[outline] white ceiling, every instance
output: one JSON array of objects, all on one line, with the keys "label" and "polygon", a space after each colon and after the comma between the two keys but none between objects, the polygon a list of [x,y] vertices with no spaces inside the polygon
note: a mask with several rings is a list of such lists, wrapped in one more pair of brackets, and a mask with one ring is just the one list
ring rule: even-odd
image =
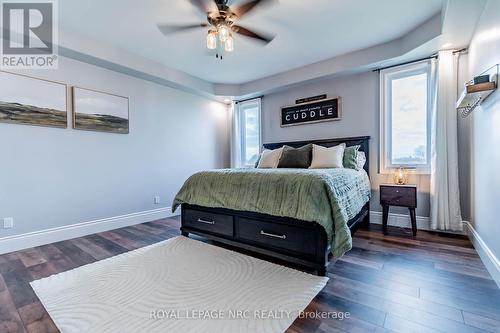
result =
[{"label": "white ceiling", "polygon": [[195,23],[204,21],[204,16],[186,0],[65,0],[59,2],[61,27],[93,40],[118,47],[126,51],[214,83],[241,84],[272,75],[393,40],[406,34],[442,10],[443,0],[280,0],[278,5],[257,10],[240,21],[243,26],[276,33],[276,38],[268,45],[264,47],[240,36],[235,37],[235,52],[226,56],[223,61],[216,60],[205,48],[206,31],[202,29],[165,37],[157,30],[156,23]]}]

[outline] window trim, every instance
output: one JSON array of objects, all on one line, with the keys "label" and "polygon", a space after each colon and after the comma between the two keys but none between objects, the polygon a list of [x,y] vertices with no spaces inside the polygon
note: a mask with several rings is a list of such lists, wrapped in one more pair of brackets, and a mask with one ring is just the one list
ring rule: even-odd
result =
[{"label": "window trim", "polygon": [[[401,167],[409,168],[409,173],[416,174],[430,174],[431,170],[431,137],[432,115],[432,70],[432,66],[430,60],[426,60],[416,63],[394,67],[380,71],[380,153],[379,160],[380,164],[379,168],[381,174],[388,174],[393,173],[394,169]],[[390,152],[392,136],[391,121],[391,92],[388,87],[392,80],[422,73],[427,73],[427,164],[423,165],[416,164],[410,165],[406,164],[402,165],[398,164],[392,164],[390,160]]]},{"label": "window trim", "polygon": [[245,130],[243,112],[246,109],[257,107],[258,111],[258,120],[259,126],[258,130],[259,144],[259,154],[262,150],[262,117],[261,102],[261,98],[254,99],[237,103],[238,121],[239,151],[239,162],[238,160],[239,167],[246,168],[255,166],[252,164],[245,164],[246,157],[245,154]]}]

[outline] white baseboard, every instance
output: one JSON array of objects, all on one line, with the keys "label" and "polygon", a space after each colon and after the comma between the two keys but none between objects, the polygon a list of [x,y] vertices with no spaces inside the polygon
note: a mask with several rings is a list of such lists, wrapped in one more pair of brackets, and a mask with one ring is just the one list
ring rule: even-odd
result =
[{"label": "white baseboard", "polygon": [[[388,220],[388,226],[394,226],[406,228],[411,228],[411,223],[409,214],[401,214],[389,213]],[[416,216],[417,224],[417,229],[422,230],[430,230],[430,221],[429,217]],[[370,223],[377,224],[382,224],[382,212],[374,211],[370,211]]]},{"label": "white baseboard", "polygon": [[24,234],[9,236],[0,238],[0,254],[7,253],[33,247],[52,243],[64,240],[80,237],[87,235],[119,228],[178,215],[172,212],[170,206],[162,208],[139,212],[90,221],[59,227],[32,232]]},{"label": "white baseboard", "polygon": [[[388,225],[397,227],[406,228],[411,228],[411,223],[409,214],[403,214],[389,213],[388,220]],[[419,230],[424,230],[436,232],[445,233],[465,235],[465,232],[436,230],[430,228],[430,217],[416,216],[417,228]],[[374,211],[370,211],[370,223],[377,224],[382,224],[382,212]]]},{"label": "white baseboard", "polygon": [[478,253],[483,263],[500,289],[500,261],[491,250],[484,241],[474,228],[470,222],[464,221],[464,224],[466,228],[469,238],[473,244],[474,247]]}]

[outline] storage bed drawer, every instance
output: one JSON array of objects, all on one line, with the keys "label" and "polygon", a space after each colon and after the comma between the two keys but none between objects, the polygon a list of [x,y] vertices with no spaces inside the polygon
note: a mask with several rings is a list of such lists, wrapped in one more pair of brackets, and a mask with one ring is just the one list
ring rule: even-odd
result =
[{"label": "storage bed drawer", "polygon": [[208,232],[212,233],[226,236],[233,237],[233,216],[201,211],[189,209],[185,209],[183,213],[184,215],[183,222],[183,226]]},{"label": "storage bed drawer", "polygon": [[318,242],[318,235],[316,230],[307,228],[298,227],[282,224],[259,221],[240,217],[236,217],[235,224],[235,236],[238,240],[249,243],[254,243],[272,249],[279,248],[309,255],[316,255],[316,250]]}]

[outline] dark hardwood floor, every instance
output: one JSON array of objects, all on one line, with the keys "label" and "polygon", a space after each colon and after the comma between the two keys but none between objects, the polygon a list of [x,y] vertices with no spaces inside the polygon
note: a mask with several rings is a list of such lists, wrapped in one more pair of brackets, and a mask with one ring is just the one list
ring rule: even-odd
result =
[{"label": "dark hardwood floor", "polygon": [[[350,313],[349,319],[297,319],[287,332],[461,332],[500,332],[500,291],[487,272],[469,241],[465,239],[447,237],[419,231],[416,240],[396,229],[389,229],[389,235],[383,236],[378,226],[373,226],[368,230],[359,230],[354,238],[354,249],[329,267],[330,280],[325,288],[308,307],[306,311],[341,311]],[[29,285],[30,281],[51,275],[179,235],[179,219],[165,219],[29,249],[0,256],[0,332],[54,332],[58,331]]]}]

